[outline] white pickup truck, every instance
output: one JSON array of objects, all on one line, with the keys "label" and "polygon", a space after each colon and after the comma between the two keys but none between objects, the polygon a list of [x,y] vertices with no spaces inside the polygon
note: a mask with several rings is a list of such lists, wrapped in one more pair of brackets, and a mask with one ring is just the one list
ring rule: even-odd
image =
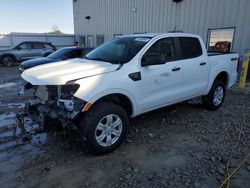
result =
[{"label": "white pickup truck", "polygon": [[238,53],[224,54],[208,54],[201,37],[193,34],[175,33],[166,33],[164,34],[144,34],[119,37],[105,43],[91,52],[83,59],[76,59],[64,61],[38,66],[27,70],[22,73],[22,78],[28,82],[24,85],[24,90],[30,89],[34,90],[35,101],[29,102],[26,109],[28,113],[33,116],[38,115],[38,119],[42,126],[52,126],[46,118],[50,118],[60,120],[63,125],[72,123],[78,127],[81,136],[87,147],[95,154],[102,154],[110,152],[116,149],[124,140],[129,122],[129,117],[134,117],[153,110],[196,97],[201,96],[205,108],[212,110],[218,109],[222,104],[225,97],[226,89],[234,84],[237,78]]}]

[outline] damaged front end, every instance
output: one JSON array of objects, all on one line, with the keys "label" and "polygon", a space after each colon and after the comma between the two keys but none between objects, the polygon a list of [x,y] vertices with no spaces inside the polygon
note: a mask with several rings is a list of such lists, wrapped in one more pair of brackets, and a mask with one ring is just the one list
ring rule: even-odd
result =
[{"label": "damaged front end", "polygon": [[22,95],[26,90],[33,90],[34,100],[26,102],[25,113],[26,114],[31,117],[34,121],[38,122],[42,129],[47,130],[51,129],[51,124],[57,123],[56,124],[60,123],[61,126],[65,127],[68,125],[72,125],[75,120],[77,119],[83,107],[88,103],[78,98],[74,97],[74,93],[79,89],[79,85],[74,83],[68,83],[70,84],[56,86],[52,85],[44,86],[42,85],[38,86],[34,86],[28,82],[21,91]]}]

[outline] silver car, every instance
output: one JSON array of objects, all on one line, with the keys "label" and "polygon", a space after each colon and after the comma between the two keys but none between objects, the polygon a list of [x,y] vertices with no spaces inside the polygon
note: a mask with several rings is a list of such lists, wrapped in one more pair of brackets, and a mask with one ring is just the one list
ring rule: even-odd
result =
[{"label": "silver car", "polygon": [[9,49],[4,50],[0,50],[0,64],[7,66],[12,66],[16,63],[14,62],[20,62],[26,60],[35,58],[40,57],[45,57],[52,53],[52,52],[56,51],[56,49],[51,43],[45,42],[25,41],[14,47]]}]

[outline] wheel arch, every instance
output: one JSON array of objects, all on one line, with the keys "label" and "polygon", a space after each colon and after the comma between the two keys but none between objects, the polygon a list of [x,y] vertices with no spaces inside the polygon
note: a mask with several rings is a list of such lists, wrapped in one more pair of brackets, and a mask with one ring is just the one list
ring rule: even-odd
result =
[{"label": "wheel arch", "polygon": [[17,59],[15,55],[11,53],[4,53],[6,54],[2,54],[0,57],[0,62],[2,62],[2,59],[7,56],[13,57],[16,62],[17,60]]},{"label": "wheel arch", "polygon": [[223,71],[219,73],[218,73],[213,82],[213,83],[217,80],[219,80],[225,83],[226,87],[228,86],[229,80],[229,76],[228,72],[224,71]]},{"label": "wheel arch", "polygon": [[210,90],[212,86],[216,80],[220,80],[224,82],[226,86],[226,88],[228,87],[229,83],[229,74],[226,70],[222,70],[224,71],[221,71],[215,74],[216,75],[213,80],[212,78],[209,83],[209,86],[206,93],[207,94]]},{"label": "wheel arch", "polygon": [[97,104],[97,103],[105,101],[106,102],[108,102],[109,101],[119,105],[124,108],[124,109],[127,113],[129,117],[134,116],[135,112],[136,114],[136,109],[135,102],[133,98],[129,93],[122,91],[118,91],[114,92],[107,92],[101,93],[90,100],[86,100],[93,105]]}]

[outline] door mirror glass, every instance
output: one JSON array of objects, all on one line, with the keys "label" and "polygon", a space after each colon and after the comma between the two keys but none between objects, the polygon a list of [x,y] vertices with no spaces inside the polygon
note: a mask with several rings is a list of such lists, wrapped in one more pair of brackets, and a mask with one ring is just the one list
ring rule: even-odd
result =
[{"label": "door mirror glass", "polygon": [[163,54],[159,53],[147,53],[149,54],[145,54],[142,59],[141,65],[143,66],[156,65],[164,64],[166,63],[165,58],[165,56]]}]

